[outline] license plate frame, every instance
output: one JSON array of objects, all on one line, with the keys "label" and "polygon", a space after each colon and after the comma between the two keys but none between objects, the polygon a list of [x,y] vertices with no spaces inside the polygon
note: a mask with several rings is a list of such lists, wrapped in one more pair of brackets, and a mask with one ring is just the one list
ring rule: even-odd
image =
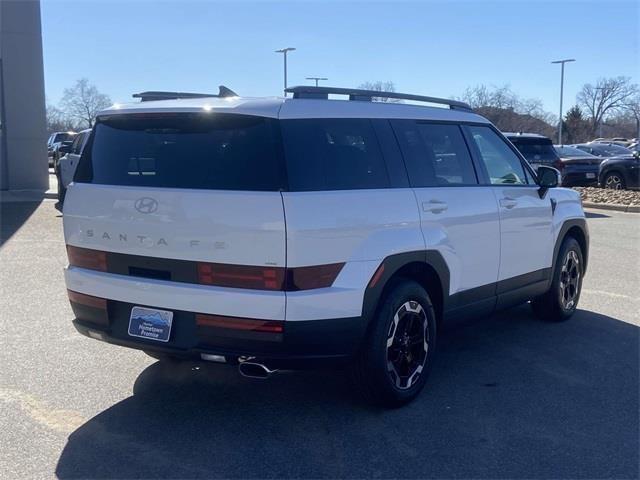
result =
[{"label": "license plate frame", "polygon": [[134,306],[131,311],[130,315],[128,331],[129,336],[166,343],[169,342],[172,328],[173,316],[174,312],[170,311],[146,307]]}]

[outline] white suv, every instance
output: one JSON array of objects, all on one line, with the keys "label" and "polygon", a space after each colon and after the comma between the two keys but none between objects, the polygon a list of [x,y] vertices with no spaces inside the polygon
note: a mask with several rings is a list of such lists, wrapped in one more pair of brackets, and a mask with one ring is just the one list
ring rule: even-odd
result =
[{"label": "white suv", "polygon": [[[143,102],[108,109],[101,113],[85,148],[64,206],[64,226],[69,262],[65,277],[77,329],[88,337],[138,349],[160,358],[194,358],[236,365],[245,376],[264,377],[278,369],[293,369],[349,363],[359,390],[377,404],[398,405],[413,399],[423,387],[435,353],[437,327],[453,317],[482,315],[531,300],[535,314],[550,320],[564,320],[575,312],[587,263],[588,232],[578,192],[557,187],[557,170],[541,166],[536,175],[518,151],[489,122],[462,103],[428,97],[324,87],[290,87],[293,98],[242,98],[225,89],[219,96],[154,92],[139,95]],[[441,104],[449,108],[371,101],[380,96]],[[347,95],[349,100],[328,99],[329,95]]]}]

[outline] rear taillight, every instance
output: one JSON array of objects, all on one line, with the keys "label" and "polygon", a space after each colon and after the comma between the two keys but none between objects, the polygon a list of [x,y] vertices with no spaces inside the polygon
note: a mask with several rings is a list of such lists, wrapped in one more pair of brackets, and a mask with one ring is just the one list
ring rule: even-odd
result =
[{"label": "rear taillight", "polygon": [[330,264],[292,268],[245,266],[239,265],[217,264],[198,262],[198,281],[202,284],[234,288],[293,291],[323,288],[331,286],[344,266],[344,263]]},{"label": "rear taillight", "polygon": [[203,327],[213,327],[236,330],[270,333],[283,333],[284,327],[284,321],[248,319],[216,315],[200,314],[196,314],[196,325]]},{"label": "rear taillight", "polygon": [[203,284],[234,288],[264,289],[269,290],[282,290],[285,276],[284,268],[274,267],[263,267],[221,264],[205,263],[199,262],[197,265],[199,283]]},{"label": "rear taillight", "polygon": [[72,266],[94,270],[107,271],[106,252],[67,245],[67,253],[69,264]]}]

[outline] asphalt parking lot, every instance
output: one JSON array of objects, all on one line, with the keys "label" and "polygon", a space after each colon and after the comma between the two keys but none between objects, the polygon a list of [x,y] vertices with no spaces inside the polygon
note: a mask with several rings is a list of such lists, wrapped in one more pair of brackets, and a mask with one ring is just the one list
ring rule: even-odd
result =
[{"label": "asphalt parking lot", "polygon": [[228,367],[198,364],[164,365],[139,352],[112,346],[84,338],[74,331],[61,273],[66,261],[60,217],[51,199],[40,203],[1,203],[0,287],[2,347],[0,351],[0,478],[186,478],[201,477],[250,478],[295,477],[460,478],[638,478],[639,469],[640,214],[590,211],[591,255],[579,311],[568,323],[550,324],[535,320],[526,305],[496,316],[450,326],[441,337],[440,352],[427,388],[419,400],[400,410],[384,411],[364,406],[350,394],[346,376],[329,372],[283,373],[263,382],[245,379]]}]

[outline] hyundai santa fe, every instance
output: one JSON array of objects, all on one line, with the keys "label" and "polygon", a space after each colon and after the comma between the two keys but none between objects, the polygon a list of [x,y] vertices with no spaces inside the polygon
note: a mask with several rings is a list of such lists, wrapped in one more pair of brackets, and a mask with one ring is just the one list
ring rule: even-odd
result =
[{"label": "hyundai santa fe", "polygon": [[536,172],[492,124],[461,102],[389,92],[384,95],[407,103],[373,102],[380,92],[324,87],[292,87],[287,98],[246,98],[222,88],[220,95],[144,92],[139,103],[115,106],[100,113],[80,159],[64,205],[64,228],[69,264],[64,274],[77,331],[94,339],[142,350],[159,359],[196,359],[233,365],[245,376],[265,377],[280,369],[300,369],[334,365],[348,365],[357,391],[376,405],[397,406],[412,400],[423,389],[436,353],[439,328],[453,318],[479,316],[529,301],[536,315],[551,322],[569,319],[576,309],[588,260],[588,232],[578,193],[558,186],[558,171],[543,165]]}]

